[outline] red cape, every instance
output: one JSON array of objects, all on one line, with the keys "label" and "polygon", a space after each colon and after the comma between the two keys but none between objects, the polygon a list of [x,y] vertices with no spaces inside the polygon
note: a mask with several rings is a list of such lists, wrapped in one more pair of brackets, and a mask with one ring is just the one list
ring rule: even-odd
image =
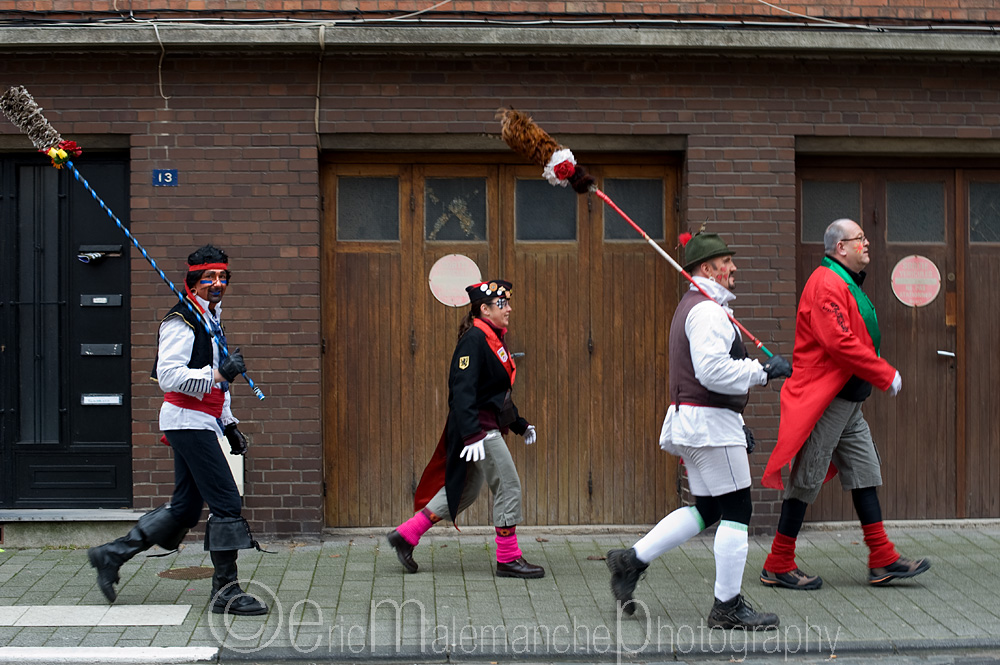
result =
[{"label": "red cape", "polygon": [[[786,380],[781,390],[779,432],[776,446],[770,457],[762,479],[762,486],[779,489],[784,487],[781,476],[782,468],[790,464],[803,445],[822,414],[851,377],[857,376],[880,390],[888,390],[895,376],[895,368],[878,356],[857,305],[846,283],[830,269],[821,266],[812,273],[804,288],[797,312],[792,376]],[[827,480],[837,472],[832,465]]]}]

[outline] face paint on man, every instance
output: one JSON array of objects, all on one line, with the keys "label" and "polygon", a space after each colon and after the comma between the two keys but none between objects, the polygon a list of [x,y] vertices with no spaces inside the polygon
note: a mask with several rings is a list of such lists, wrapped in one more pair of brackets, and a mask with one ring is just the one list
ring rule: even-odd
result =
[{"label": "face paint on man", "polygon": [[709,278],[731,291],[735,288],[735,273],[738,269],[733,261],[732,255],[725,255],[706,262],[709,266],[708,273]]},{"label": "face paint on man", "polygon": [[226,270],[218,269],[210,269],[204,271],[197,284],[194,291],[195,295],[208,302],[214,311],[214,305],[221,301],[225,293],[228,283]]}]

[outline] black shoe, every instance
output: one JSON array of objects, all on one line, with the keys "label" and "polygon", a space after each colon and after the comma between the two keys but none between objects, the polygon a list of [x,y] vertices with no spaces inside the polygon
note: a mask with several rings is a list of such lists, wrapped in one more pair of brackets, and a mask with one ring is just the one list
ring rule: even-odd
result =
[{"label": "black shoe", "polygon": [[269,613],[266,605],[255,597],[242,590],[238,583],[234,583],[213,594],[211,610],[213,614],[227,614],[245,616],[263,615]]},{"label": "black shoe", "polygon": [[412,555],[414,547],[395,529],[387,534],[387,539],[389,543],[394,549],[398,559],[408,573],[416,573],[418,569],[418,565],[414,560]]},{"label": "black shoe", "polygon": [[930,561],[926,559],[913,560],[901,557],[897,561],[885,567],[869,569],[869,574],[868,581],[870,585],[880,586],[885,585],[896,579],[908,578],[913,577],[927,571],[930,567]]},{"label": "black shoe", "polygon": [[218,550],[209,552],[215,569],[212,580],[211,612],[215,614],[228,614],[246,616],[267,614],[268,610],[267,606],[256,598],[241,589],[238,582],[238,568],[237,564],[238,550]]},{"label": "black shoe", "polygon": [[498,562],[496,573],[497,577],[509,577],[525,579],[532,579],[544,577],[545,571],[543,567],[528,563],[522,556],[510,562],[504,563]]},{"label": "black shoe", "polygon": [[631,615],[635,612],[635,603],[633,603],[633,593],[638,582],[649,565],[638,560],[634,547],[628,549],[615,549],[607,551],[606,563],[612,575],[611,580],[611,589],[624,614]]},{"label": "black shoe", "polygon": [[822,577],[808,575],[796,567],[794,570],[784,573],[775,573],[762,569],[760,576],[760,582],[766,586],[780,587],[797,590],[812,590],[819,589],[823,583]]},{"label": "black shoe", "polygon": [[708,626],[712,628],[761,630],[775,628],[779,625],[779,619],[776,614],[756,611],[748,601],[747,602],[741,594],[724,603],[716,598],[707,620]]},{"label": "black shoe", "polygon": [[120,581],[119,571],[122,561],[121,556],[112,553],[119,541],[115,541],[104,545],[88,549],[88,559],[92,567],[96,569],[98,587],[109,602],[113,603],[116,599],[117,595],[114,585]]}]

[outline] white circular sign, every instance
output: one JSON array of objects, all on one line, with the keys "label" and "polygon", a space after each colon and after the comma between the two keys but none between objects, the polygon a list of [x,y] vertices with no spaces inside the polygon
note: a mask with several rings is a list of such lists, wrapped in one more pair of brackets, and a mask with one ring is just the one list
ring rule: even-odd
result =
[{"label": "white circular sign", "polygon": [[480,270],[474,261],[469,257],[458,254],[449,254],[436,261],[429,273],[429,283],[432,294],[443,304],[453,307],[460,307],[470,304],[470,299],[464,288],[482,281]]},{"label": "white circular sign", "polygon": [[922,307],[932,302],[937,296],[940,290],[941,280],[940,272],[934,262],[926,257],[915,255],[910,255],[900,260],[893,269],[891,275],[891,281],[893,292],[899,301],[911,307]]}]

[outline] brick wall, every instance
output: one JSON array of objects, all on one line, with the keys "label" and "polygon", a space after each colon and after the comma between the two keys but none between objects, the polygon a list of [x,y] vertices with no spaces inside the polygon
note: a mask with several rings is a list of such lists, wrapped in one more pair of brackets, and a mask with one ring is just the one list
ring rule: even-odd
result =
[{"label": "brick wall", "polygon": [[[329,57],[323,70],[321,132],[496,134],[495,109],[509,103],[529,112],[551,134],[680,135],[687,137],[682,214],[692,230],[704,223],[734,238],[742,279],[736,310],[741,321],[775,351],[791,352],[795,303],[795,136],[975,137],[1000,139],[1000,84],[988,65],[897,62],[608,57],[581,65],[573,59],[365,57]],[[317,154],[313,123],[316,57],[281,56],[273,58],[167,57],[163,74],[166,102],[158,94],[155,57],[93,56],[85,60],[47,56],[3,58],[0,75],[9,82],[25,82],[61,133],[123,133],[131,136],[133,232],[173,278],[180,280],[184,257],[195,246],[211,240],[230,251],[234,276],[225,304],[230,342],[243,347],[251,374],[268,396],[260,403],[238,382],[233,409],[254,441],[248,461],[247,507],[257,528],[279,534],[315,533],[321,526],[319,227]],[[161,398],[148,381],[157,321],[173,297],[140,257],[133,257],[134,457],[136,507],[147,508],[167,498],[173,480],[168,451],[157,443],[156,411]],[[749,416],[761,445],[752,460],[757,479],[777,433],[778,392],[764,387],[753,394]],[[773,525],[779,500],[775,492],[755,488],[757,525]],[[151,168],[179,168],[180,188],[151,188]]]},{"label": "brick wall", "polygon": [[803,0],[765,4],[757,0],[732,0],[724,2],[666,2],[631,0],[516,0],[509,2],[494,0],[454,0],[431,11],[425,11],[437,3],[426,0],[131,0],[115,4],[104,0],[1,0],[0,11],[23,17],[26,12],[44,12],[66,17],[80,16],[89,13],[127,16],[130,12],[140,18],[194,15],[297,16],[329,16],[339,14],[357,18],[363,14],[393,13],[423,11],[422,18],[458,13],[470,15],[568,15],[581,16],[624,15],[638,17],[704,18],[741,17],[757,20],[791,20],[796,14],[828,19],[862,19],[887,21],[980,22],[1000,20],[1000,8],[991,0],[856,0],[832,3],[825,0]]}]

